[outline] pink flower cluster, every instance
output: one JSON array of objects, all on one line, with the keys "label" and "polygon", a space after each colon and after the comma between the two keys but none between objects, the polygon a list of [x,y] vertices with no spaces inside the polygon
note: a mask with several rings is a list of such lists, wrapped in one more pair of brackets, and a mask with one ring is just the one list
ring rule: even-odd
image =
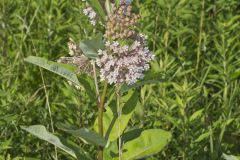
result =
[{"label": "pink flower cluster", "polygon": [[154,59],[154,55],[150,52],[145,42],[146,36],[139,34],[136,38],[135,40],[130,46],[126,45],[122,45],[117,41],[110,42],[106,42],[106,49],[104,50],[100,50],[98,51],[99,57],[96,61],[97,64],[100,68],[100,74],[101,80],[105,80],[109,82],[107,83],[113,84],[126,83],[129,85],[134,84],[138,79],[142,79],[144,76],[143,72],[149,69],[149,62]]}]

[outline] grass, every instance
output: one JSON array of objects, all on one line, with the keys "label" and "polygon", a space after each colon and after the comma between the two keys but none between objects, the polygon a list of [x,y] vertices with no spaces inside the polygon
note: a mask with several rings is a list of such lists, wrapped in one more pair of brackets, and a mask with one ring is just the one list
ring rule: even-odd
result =
[{"label": "grass", "polygon": [[[240,113],[239,109],[240,99],[240,2],[236,0],[198,0],[179,1],[175,0],[141,1],[135,0],[134,4],[136,12],[140,12],[142,17],[139,29],[149,36],[149,44],[156,55],[156,59],[152,66],[152,70],[164,81],[157,84],[150,84],[138,89],[141,95],[135,116],[130,122],[130,126],[138,126],[146,128],[161,128],[173,132],[173,138],[169,145],[159,154],[147,159],[188,160],[220,160],[223,153],[234,155],[240,155]],[[0,5],[0,119],[0,159],[25,159],[29,158],[44,159],[52,159],[55,155],[54,147],[28,134],[20,129],[21,125],[43,124],[49,131],[54,130],[56,134],[64,134],[56,126],[58,122],[63,122],[76,125],[80,127],[92,126],[97,113],[95,104],[82,88],[80,92],[70,86],[62,79],[46,71],[40,71],[38,67],[33,67],[22,60],[29,55],[35,55],[55,61],[60,57],[68,54],[67,43],[69,36],[78,41],[93,34],[93,29],[82,12],[82,2],[78,0],[67,1],[57,0],[42,1],[30,0],[26,1],[14,0],[1,0]],[[83,144],[77,139],[71,139],[87,150],[91,150],[95,154],[94,148]],[[58,159],[70,159],[62,151],[58,150]],[[99,24],[98,29],[103,29]],[[65,137],[71,137],[65,133]]]}]

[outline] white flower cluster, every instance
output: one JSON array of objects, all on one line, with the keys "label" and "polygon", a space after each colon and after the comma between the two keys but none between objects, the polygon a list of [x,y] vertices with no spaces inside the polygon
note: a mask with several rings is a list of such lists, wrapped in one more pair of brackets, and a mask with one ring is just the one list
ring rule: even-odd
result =
[{"label": "white flower cluster", "polygon": [[110,42],[106,42],[106,49],[104,50],[100,50],[98,51],[99,57],[96,61],[97,64],[100,68],[100,74],[101,80],[105,80],[109,82],[107,83],[113,84],[126,83],[129,85],[134,84],[138,79],[142,79],[144,76],[143,72],[149,69],[149,62],[154,59],[154,55],[150,52],[145,42],[146,36],[139,34],[135,40],[130,46],[126,45],[122,45],[117,41]]},{"label": "white flower cluster", "polygon": [[90,21],[90,22],[94,27],[96,24],[96,18],[97,14],[96,13],[93,9],[92,7],[88,6],[86,6],[88,7],[84,9],[83,12],[85,15],[89,17]]}]

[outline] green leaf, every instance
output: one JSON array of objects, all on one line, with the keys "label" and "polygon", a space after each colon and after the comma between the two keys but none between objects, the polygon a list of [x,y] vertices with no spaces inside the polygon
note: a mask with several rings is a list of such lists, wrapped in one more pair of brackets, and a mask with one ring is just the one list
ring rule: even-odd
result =
[{"label": "green leaf", "polygon": [[[75,146],[69,143],[68,145],[67,141],[66,141],[61,138],[61,139],[58,137],[47,131],[45,127],[41,125],[33,125],[28,127],[21,126],[22,129],[41,139],[46,141],[52,144],[61,149],[70,155],[76,158],[80,158],[89,159],[82,153],[80,153],[80,150],[76,148],[73,147]],[[76,152],[77,150],[77,154]]]},{"label": "green leaf", "polygon": [[116,159],[118,156],[118,149],[117,140],[114,141],[109,143],[110,144],[105,147],[103,152],[104,156],[104,160],[114,160],[114,156]]},{"label": "green leaf", "polygon": [[100,49],[104,49],[105,46],[103,40],[102,41],[102,36],[100,33],[98,36],[93,39],[89,40],[84,40],[80,42],[80,47],[83,52],[84,55],[92,59],[96,59],[98,56],[98,50]]},{"label": "green leaf", "polygon": [[87,1],[91,6],[98,14],[100,16],[103,21],[105,17],[105,13],[101,5],[98,0],[87,0]]},{"label": "green leaf", "polygon": [[9,115],[0,115],[0,124],[2,120],[4,123],[9,123],[15,120],[16,118],[17,120],[17,115],[11,114],[7,114]]},{"label": "green leaf", "polygon": [[196,142],[200,142],[205,139],[209,137],[211,133],[212,132],[207,132],[202,134],[194,141]]},{"label": "green leaf", "polygon": [[232,80],[236,79],[240,77],[240,69],[236,70],[233,74],[230,75],[232,76],[230,76]]},{"label": "green leaf", "polygon": [[225,160],[240,160],[240,157],[235,156],[231,155],[228,155],[223,153],[223,155],[222,155]]},{"label": "green leaf", "polygon": [[149,130],[142,131],[139,137],[125,143],[124,142],[123,149],[123,159],[126,160],[130,160],[143,158],[157,153],[159,152],[167,145],[171,138],[171,133],[160,129],[147,129]]},{"label": "green leaf", "polygon": [[6,150],[11,148],[12,138],[9,139],[3,142],[0,142],[0,149],[1,151]]},{"label": "green leaf", "polygon": [[[114,103],[111,104],[113,105],[111,108],[109,107],[106,108],[106,112],[104,112],[103,117],[104,134],[106,139],[110,141],[113,141],[117,139],[118,137],[118,129],[119,119],[117,115],[116,108],[116,104]],[[121,127],[120,134],[122,134],[126,127],[134,111],[138,101],[138,92],[129,92],[127,96],[122,97],[122,100],[126,102],[123,107],[121,119]],[[98,121],[96,118],[94,125],[94,129],[98,132]]]},{"label": "green leaf", "polygon": [[47,60],[43,58],[32,56],[30,56],[24,59],[24,60],[29,63],[31,63],[38,66],[48,70],[61,76],[72,82],[77,85],[81,85],[80,84],[76,75],[73,71],[73,70],[70,69],[69,65],[65,65],[50,61]]},{"label": "green leaf", "polygon": [[195,120],[199,117],[201,117],[204,110],[205,109],[201,109],[197,111],[192,114],[189,120],[191,121],[189,122],[191,122]]},{"label": "green leaf", "polygon": [[133,129],[123,134],[122,139],[123,142],[125,143],[134,139],[138,138],[144,130],[142,129]]},{"label": "green leaf", "polygon": [[120,5],[120,0],[115,0],[115,3],[117,7]]},{"label": "green leaf", "polygon": [[102,137],[100,135],[93,131],[91,131],[85,128],[77,129],[75,129],[66,125],[59,125],[59,128],[64,131],[71,134],[76,137],[82,139],[82,140],[95,145],[98,146],[102,146],[104,147],[107,143],[107,141]]},{"label": "green leaf", "polygon": [[183,100],[178,96],[180,95],[176,95],[176,103],[182,108],[184,108],[185,104],[184,106]]}]

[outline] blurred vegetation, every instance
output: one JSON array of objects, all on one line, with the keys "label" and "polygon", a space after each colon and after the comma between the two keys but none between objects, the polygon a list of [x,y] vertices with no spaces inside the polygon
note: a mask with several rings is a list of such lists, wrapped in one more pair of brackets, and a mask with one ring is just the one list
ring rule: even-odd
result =
[{"label": "blurred vegetation", "polygon": [[[140,13],[142,17],[138,28],[148,36],[149,44],[156,55],[156,60],[152,65],[152,71],[156,73],[162,81],[156,84],[150,84],[138,89],[141,94],[135,116],[131,120],[130,125],[146,128],[161,128],[172,132],[173,138],[169,145],[160,154],[145,159],[154,160],[221,160],[223,153],[230,155],[240,155],[240,149],[240,35],[240,0],[134,0],[135,11]],[[96,114],[96,105],[82,88],[79,92],[61,78],[24,62],[23,58],[32,55],[44,57],[55,62],[59,57],[68,55],[67,42],[70,37],[77,41],[95,34],[92,27],[82,12],[83,8],[81,0],[66,1],[62,0],[46,0],[42,1],[32,0],[0,0],[0,159],[53,159],[54,151],[53,146],[34,137],[20,129],[21,125],[43,124],[51,131],[51,122],[46,100],[49,100],[54,127],[56,134],[63,132],[56,127],[56,123],[63,122],[81,127],[93,125]],[[93,155],[96,154],[94,148],[83,144],[77,139],[71,139],[87,150],[92,150]],[[58,150],[58,159],[70,159],[62,151]],[[102,30],[102,26],[98,25],[99,30]],[[65,137],[71,137],[65,133]]]}]

